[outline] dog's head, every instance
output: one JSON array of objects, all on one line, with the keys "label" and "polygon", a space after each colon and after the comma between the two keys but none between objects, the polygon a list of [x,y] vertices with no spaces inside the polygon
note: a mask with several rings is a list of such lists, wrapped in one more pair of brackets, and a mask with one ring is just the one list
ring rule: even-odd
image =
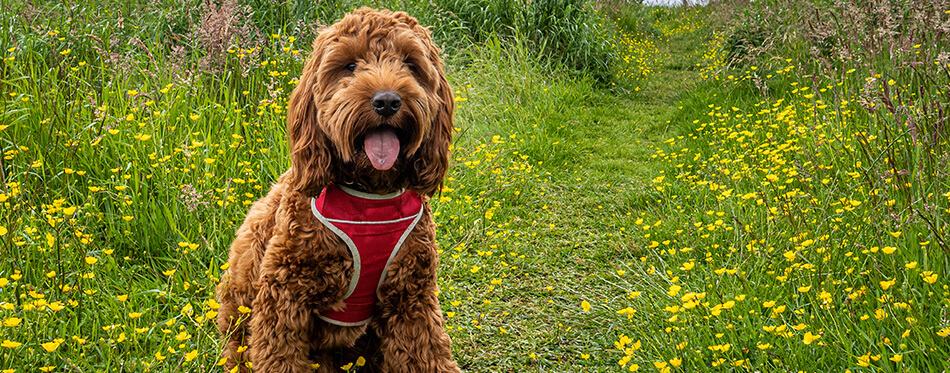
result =
[{"label": "dog's head", "polygon": [[381,193],[406,188],[430,196],[439,190],[448,165],[448,155],[453,127],[454,95],[445,78],[438,48],[432,42],[429,31],[407,14],[361,8],[321,32],[314,42],[312,50],[299,82],[290,97],[287,128],[292,164],[288,175],[294,188],[301,192],[314,195],[331,182],[350,184],[365,191]]}]

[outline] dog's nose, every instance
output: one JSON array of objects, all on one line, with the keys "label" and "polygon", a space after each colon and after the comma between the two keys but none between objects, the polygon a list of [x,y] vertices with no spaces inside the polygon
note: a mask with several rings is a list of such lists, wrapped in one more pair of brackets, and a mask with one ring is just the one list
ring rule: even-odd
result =
[{"label": "dog's nose", "polygon": [[397,112],[401,106],[401,97],[395,91],[389,90],[383,90],[375,93],[372,98],[372,107],[378,114],[384,117],[388,117],[391,116]]}]

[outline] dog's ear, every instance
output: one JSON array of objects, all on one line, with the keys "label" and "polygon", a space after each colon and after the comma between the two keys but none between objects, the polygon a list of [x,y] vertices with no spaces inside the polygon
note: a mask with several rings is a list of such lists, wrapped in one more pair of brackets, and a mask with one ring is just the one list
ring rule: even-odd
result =
[{"label": "dog's ear", "polygon": [[454,94],[445,77],[443,70],[443,65],[439,57],[439,51],[435,46],[430,44],[429,52],[430,58],[438,73],[438,86],[435,93],[438,97],[438,110],[430,128],[425,136],[419,149],[414,156],[411,188],[423,195],[432,196],[440,191],[449,164],[449,148],[452,138],[452,133],[454,129],[453,119],[454,107]]},{"label": "dog's ear", "polygon": [[316,195],[331,182],[330,168],[331,158],[329,140],[318,121],[318,114],[315,97],[318,86],[318,71],[321,57],[319,53],[322,49],[316,40],[314,46],[314,51],[304,69],[299,83],[290,96],[287,115],[287,132],[291,162],[288,181],[293,189],[306,195]]}]

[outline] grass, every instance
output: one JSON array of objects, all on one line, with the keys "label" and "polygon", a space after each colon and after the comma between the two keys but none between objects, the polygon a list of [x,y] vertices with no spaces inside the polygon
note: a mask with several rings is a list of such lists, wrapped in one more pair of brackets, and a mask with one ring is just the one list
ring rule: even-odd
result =
[{"label": "grass", "polygon": [[[823,62],[808,54],[809,38],[782,47],[729,49],[749,31],[804,23],[745,4],[692,9],[645,8],[613,3],[590,12],[613,49],[609,80],[537,50],[556,46],[520,35],[491,34],[446,56],[458,107],[452,168],[442,194],[433,203],[441,251],[440,296],[455,356],[465,371],[778,371],[927,372],[947,369],[950,297],[947,254],[950,189],[945,169],[947,135],[937,126],[945,79],[938,55],[916,55],[913,41],[904,55],[937,65],[934,70],[908,69],[888,58]],[[184,46],[172,41],[197,23],[200,7],[167,2],[152,19],[135,4],[117,3],[106,11],[65,4],[13,5],[3,8],[5,30],[0,104],[3,190],[0,204],[0,371],[218,371],[219,343],[211,321],[217,308],[213,294],[233,232],[249,206],[287,166],[283,129],[285,103],[306,54],[306,22],[281,24],[281,19],[329,20],[343,12],[336,4],[235,7],[230,14],[254,21],[218,59],[209,59],[197,37]],[[421,3],[399,2],[461,39],[467,25]],[[736,53],[743,54],[732,66],[723,66]],[[822,12],[844,12],[824,4]]]}]

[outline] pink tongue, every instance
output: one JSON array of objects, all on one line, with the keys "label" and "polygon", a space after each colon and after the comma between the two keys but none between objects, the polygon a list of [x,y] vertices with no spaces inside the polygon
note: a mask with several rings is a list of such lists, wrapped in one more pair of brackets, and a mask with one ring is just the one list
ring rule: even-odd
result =
[{"label": "pink tongue", "polygon": [[390,129],[381,129],[370,133],[365,136],[364,143],[364,150],[374,167],[379,170],[387,170],[392,167],[398,156],[400,149],[400,145],[399,140],[394,131]]}]

